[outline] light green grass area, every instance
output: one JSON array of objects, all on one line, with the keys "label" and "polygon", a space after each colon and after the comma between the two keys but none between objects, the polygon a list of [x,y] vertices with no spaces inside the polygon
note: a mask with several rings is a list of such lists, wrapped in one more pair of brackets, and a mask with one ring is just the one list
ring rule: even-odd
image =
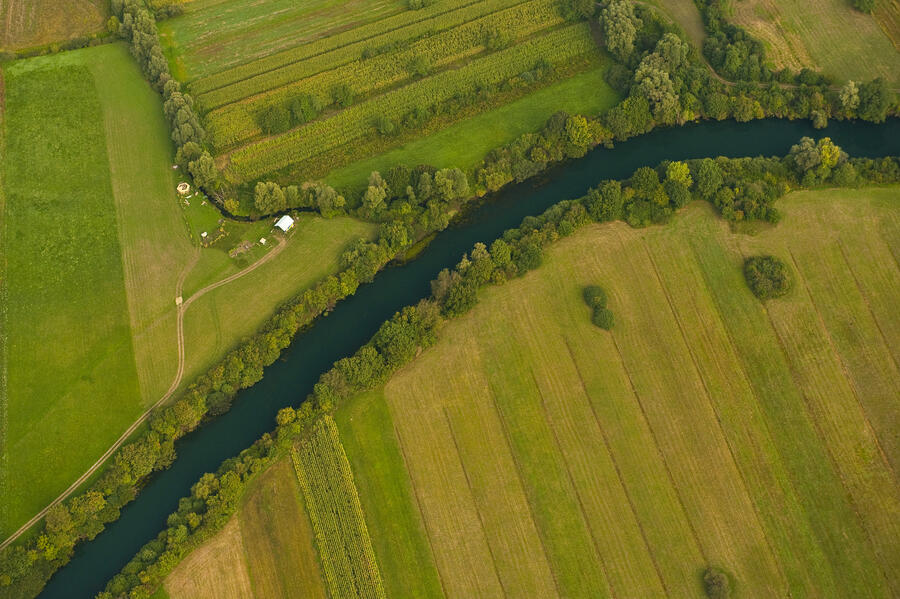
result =
[{"label": "light green grass area", "polygon": [[398,0],[377,0],[369,2],[358,0],[310,0],[300,3],[293,0],[278,0],[267,2],[262,11],[257,0],[195,0],[185,5],[186,10],[184,15],[160,23],[161,34],[170,44],[178,66],[187,78],[194,79],[337,31],[398,13],[404,8],[404,3]]},{"label": "light green grass area", "polygon": [[651,4],[660,8],[676,23],[680,26],[698,49],[702,49],[702,43],[706,36],[703,20],[697,7],[693,0],[650,0]]},{"label": "light green grass area", "polygon": [[[184,384],[188,383],[246,336],[256,332],[281,304],[298,295],[329,275],[338,271],[340,256],[352,241],[361,237],[374,238],[376,225],[349,218],[324,219],[307,214],[299,216],[282,249],[273,248],[267,251],[281,251],[278,255],[242,277],[204,295],[191,305],[185,315],[184,326],[186,364]],[[236,244],[233,240],[202,251],[201,260],[192,270],[185,283],[184,295],[185,301],[203,287],[232,275],[250,266],[262,257],[259,248],[244,257],[231,259],[226,252]],[[236,227],[236,233],[258,242],[258,235],[265,235],[268,247],[274,247],[280,232],[272,235],[272,222],[268,221],[256,225]]]},{"label": "light green grass area", "polygon": [[[900,320],[890,305],[900,300],[900,274],[895,255],[900,224],[896,187],[795,193],[782,200],[783,222],[752,237],[730,232],[706,205],[694,204],[665,226],[635,231],[620,223],[590,226],[551,247],[541,268],[504,286],[486,289],[476,309],[442,329],[439,343],[391,378],[384,391],[391,418],[376,428],[396,436],[445,593],[454,596],[551,584],[539,596],[703,596],[699,575],[709,563],[725,569],[733,578],[736,596],[894,597],[900,588],[898,453],[900,374],[897,360]],[[772,252],[789,262],[796,283],[788,297],[762,304],[749,292],[740,270],[744,256]],[[397,471],[366,463],[366,445],[345,441],[364,502],[367,488],[390,488]],[[610,334],[592,326],[580,289],[589,284],[605,286],[616,323]],[[381,393],[371,393],[354,401],[374,403]]]},{"label": "light green grass area", "polygon": [[773,0],[749,0],[735,3],[733,20],[766,44],[768,56],[779,68],[785,66],[798,70],[804,66],[819,70],[841,82],[852,79],[859,81],[881,76],[894,86],[900,85],[900,54],[874,17],[856,10],[846,0],[785,0],[777,2]]},{"label": "light green grass area", "polygon": [[340,407],[335,416],[342,442],[354,473],[356,485],[388,597],[442,597],[441,587],[412,491],[386,402],[382,393],[375,392],[362,395]]},{"label": "light green grass area", "polygon": [[[3,236],[8,300],[6,329],[8,421],[4,449],[0,531],[7,534],[44,505],[86,469],[96,455],[101,454],[141,410],[140,393],[132,343],[123,269],[100,98],[90,71],[83,63],[84,54],[74,54],[15,63],[5,68],[6,96],[4,174],[6,205]],[[124,86],[144,84],[135,76],[119,82]]]},{"label": "light green grass area", "polygon": [[596,115],[613,106],[620,99],[603,78],[604,68],[597,68],[539,90],[507,105],[483,113],[391,151],[356,162],[331,172],[326,180],[335,187],[360,186],[374,170],[384,171],[397,164],[429,164],[441,167],[456,167],[468,170],[478,164],[490,150],[508,143],[524,133],[538,130],[553,113],[563,110],[572,114]]}]

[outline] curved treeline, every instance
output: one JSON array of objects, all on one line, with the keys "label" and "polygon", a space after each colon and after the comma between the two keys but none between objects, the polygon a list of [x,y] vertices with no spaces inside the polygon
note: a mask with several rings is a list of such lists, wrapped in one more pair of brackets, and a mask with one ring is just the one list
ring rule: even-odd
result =
[{"label": "curved treeline", "polygon": [[[851,159],[826,138],[817,144],[805,137],[785,158],[716,158],[662,163],[655,168],[641,167],[629,179],[603,181],[581,198],[560,202],[537,217],[526,217],[519,228],[508,230],[488,246],[478,242],[453,270],[444,269],[432,283],[432,296],[397,312],[353,355],[340,360],[318,380],[308,398],[296,408],[280,409],[274,434],[267,434],[238,456],[224,462],[215,475],[207,473],[179,503],[179,509],[168,518],[168,527],[143,547],[125,568],[109,582],[100,598],[149,597],[183,557],[219,531],[236,510],[243,491],[255,475],[289,452],[297,440],[308,434],[321,417],[352,396],[384,384],[392,374],[437,340],[437,333],[446,320],[464,314],[477,304],[479,289],[489,284],[500,285],[542,265],[543,248],[589,224],[624,219],[639,227],[647,223],[628,218],[651,204],[651,222],[663,222],[688,200],[712,201],[724,191],[740,197],[739,190],[771,185],[771,193],[754,199],[763,210],[747,210],[745,218],[773,220],[775,200],[789,191],[806,187],[900,183],[900,161],[896,156],[880,159]],[[727,210],[717,204],[720,213],[727,216]]]}]

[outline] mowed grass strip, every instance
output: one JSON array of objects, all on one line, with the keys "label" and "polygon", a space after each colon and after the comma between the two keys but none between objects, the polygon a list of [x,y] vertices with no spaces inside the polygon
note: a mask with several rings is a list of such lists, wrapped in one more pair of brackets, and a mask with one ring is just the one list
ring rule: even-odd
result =
[{"label": "mowed grass strip", "polygon": [[[796,493],[807,515],[807,519],[835,572],[840,574],[842,588],[864,596],[889,597],[885,578],[857,514],[830,459],[828,449],[816,431],[816,426],[806,407],[803,390],[796,385],[785,354],[762,306],[747,289],[741,273],[742,256],[733,237],[721,226],[717,235],[693,235],[689,240],[705,280],[760,405],[766,416],[769,431],[788,470]],[[784,235],[798,235],[798,231],[785,228]]]},{"label": "mowed grass strip", "polygon": [[761,596],[778,596],[786,594],[784,577],[772,553],[709,398],[709,392],[690,354],[690,350],[640,237],[628,232],[616,232],[613,240],[598,245],[596,251],[604,264],[617,265],[599,280],[617,295],[617,304],[627,308],[612,334],[645,415],[707,562],[722,565]]},{"label": "mowed grass strip", "polygon": [[715,411],[744,482],[751,494],[755,508],[769,542],[788,581],[791,594],[797,596],[838,596],[838,573],[833,571],[808,522],[768,428],[766,421],[719,314],[704,282],[703,275],[685,238],[689,235],[697,236],[714,234],[718,227],[713,214],[682,220],[646,236],[645,240],[656,271],[662,281],[681,328],[688,342],[691,354],[703,378]]},{"label": "mowed grass strip", "polygon": [[292,451],[292,458],[310,518],[317,543],[324,576],[330,597],[343,597],[382,598],[386,596],[350,467],[342,446],[336,425],[331,417],[326,415],[317,421],[312,431]]},{"label": "mowed grass strip", "polygon": [[171,167],[173,150],[159,95],[148,85],[124,44],[111,44],[79,52],[94,76],[102,109],[125,278],[135,356],[144,404],[151,405],[167,391],[177,371],[175,291],[178,278],[196,250],[186,234],[181,210],[175,197],[176,176]]},{"label": "mowed grass strip", "polygon": [[300,503],[301,494],[295,472],[289,459],[282,459],[274,465],[254,483],[255,487],[242,506],[239,513],[241,536],[248,570],[254,595],[259,598],[276,597],[284,599],[323,599],[327,596],[313,542],[314,538],[308,516]]},{"label": "mowed grass strip", "polygon": [[770,56],[778,66],[787,66],[792,68],[809,67],[820,70],[839,81],[869,79],[880,76],[894,85],[900,84],[900,54],[872,16],[856,10],[846,0],[816,0],[812,2],[805,0],[752,0],[735,4],[734,21],[767,43]]},{"label": "mowed grass strip", "polygon": [[[896,592],[900,589],[900,488],[879,445],[876,435],[850,379],[850,374],[821,314],[817,311],[806,276],[792,254],[801,249],[796,241],[781,238],[767,246],[776,248],[795,272],[795,287],[792,293],[781,301],[767,304],[768,316],[783,348],[796,383],[800,388],[819,435],[827,446],[834,465],[858,513],[886,577]],[[765,237],[744,241],[744,253],[753,252]]]},{"label": "mowed grass strip", "polygon": [[101,105],[91,72],[76,59],[62,55],[14,63],[5,68],[6,94],[4,181],[6,200],[3,249],[8,266],[5,275],[9,301],[6,324],[8,420],[6,484],[1,492],[0,532],[9,533],[59,493],[104,451],[142,408],[129,323],[129,317]]},{"label": "mowed grass strip", "polygon": [[408,597],[412,598],[443,597],[443,591],[421,515],[419,511],[383,392],[373,391],[356,397],[336,410],[335,419],[352,471],[388,597]]},{"label": "mowed grass strip", "polygon": [[[640,596],[659,596],[665,594],[662,580],[619,474],[618,467],[610,452],[607,440],[594,411],[563,332],[558,326],[558,319],[545,319],[542,306],[522,299],[534,295],[552,292],[544,279],[532,279],[521,297],[515,297],[505,306],[507,335],[506,343],[519,345],[527,352],[533,379],[545,417],[573,488],[582,515],[591,534],[600,564],[607,577],[613,597],[623,592]],[[492,339],[498,342],[497,332],[485,324],[484,331],[491,330]],[[491,348],[490,356],[502,356],[505,352]]]}]

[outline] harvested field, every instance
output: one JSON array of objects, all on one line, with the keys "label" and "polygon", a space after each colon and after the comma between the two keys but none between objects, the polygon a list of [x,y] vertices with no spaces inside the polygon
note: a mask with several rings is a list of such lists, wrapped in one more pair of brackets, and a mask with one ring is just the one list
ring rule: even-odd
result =
[{"label": "harvested field", "polygon": [[15,50],[48,44],[103,31],[109,12],[107,0],[0,0],[0,50]]}]

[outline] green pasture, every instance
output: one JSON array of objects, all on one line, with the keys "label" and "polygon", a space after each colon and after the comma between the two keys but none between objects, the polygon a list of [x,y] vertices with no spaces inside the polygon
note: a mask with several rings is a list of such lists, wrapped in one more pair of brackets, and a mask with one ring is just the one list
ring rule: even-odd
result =
[{"label": "green pasture", "polygon": [[603,75],[605,69],[601,67],[551,85],[501,107],[487,111],[393,150],[352,163],[329,173],[326,180],[337,188],[356,187],[363,185],[373,170],[385,171],[396,164],[430,164],[440,167],[459,167],[467,170],[475,166],[493,149],[510,142],[524,133],[538,130],[553,113],[563,110],[572,114],[596,115],[613,106],[620,99],[604,80]]},{"label": "green pasture", "polygon": [[[3,179],[6,201],[4,227],[5,282],[8,301],[5,330],[8,428],[4,439],[4,483],[0,492],[0,530],[6,535],[52,499],[91,464],[141,411],[139,380],[135,362],[103,115],[103,107],[85,53],[72,53],[56,57],[23,61],[5,67],[6,101]],[[122,78],[120,86],[145,85],[136,73]]]}]

